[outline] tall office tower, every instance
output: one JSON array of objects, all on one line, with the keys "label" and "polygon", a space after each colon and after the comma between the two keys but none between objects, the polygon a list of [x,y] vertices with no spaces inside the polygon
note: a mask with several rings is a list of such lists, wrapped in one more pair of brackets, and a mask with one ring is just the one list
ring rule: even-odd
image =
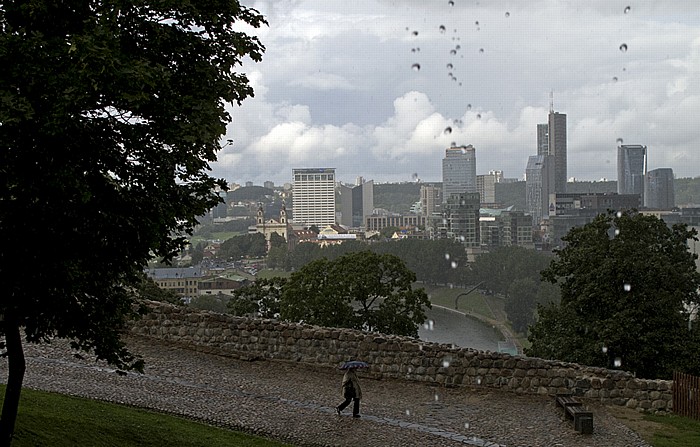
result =
[{"label": "tall office tower", "polygon": [[477,191],[480,195],[481,199],[481,203],[492,204],[496,202],[495,195],[495,185],[498,181],[498,176],[497,172],[501,173],[502,178],[502,171],[491,171],[491,174],[481,175],[477,175]]},{"label": "tall office tower", "polygon": [[566,193],[567,175],[567,136],[566,115],[554,111],[550,105],[548,129],[549,134],[548,138],[549,144],[549,155],[554,157],[555,193]]},{"label": "tall office tower", "polygon": [[361,177],[357,177],[355,185],[338,184],[336,200],[340,213],[338,221],[341,225],[354,228],[358,228],[363,226],[365,221],[365,217],[372,214],[374,208],[373,195],[373,180],[366,181]]},{"label": "tall office tower", "polygon": [[548,204],[549,206],[549,194],[554,192],[555,182],[555,160],[553,156],[549,155],[535,155],[529,157],[526,169],[526,204],[528,212],[531,215],[533,226],[537,226],[542,219],[546,219],[549,215]]},{"label": "tall office tower", "polygon": [[647,173],[644,185],[644,206],[648,208],[660,210],[672,210],[675,206],[674,179],[672,168],[658,168]]},{"label": "tall office tower", "polygon": [[322,226],[335,224],[335,168],[303,168],[293,170],[294,183],[293,188],[293,221],[298,224]]},{"label": "tall office tower", "polygon": [[640,197],[640,203],[644,205],[644,182],[647,172],[647,147],[640,145],[622,145],[618,147],[617,169],[618,173],[617,188],[618,194],[638,194]]},{"label": "tall office tower", "polygon": [[537,155],[549,155],[549,125],[545,123],[546,124],[537,124]]},{"label": "tall office tower", "polygon": [[445,157],[442,161],[443,183],[443,202],[446,202],[452,194],[459,194],[467,192],[476,192],[476,161],[475,148],[471,145],[466,146],[452,147],[446,149]]},{"label": "tall office tower", "polygon": [[479,222],[480,212],[480,198],[478,193],[461,193],[451,195],[447,200],[444,206],[443,218],[441,226],[438,230],[442,237],[455,240],[461,243],[466,247],[478,247],[480,244],[480,226]]},{"label": "tall office tower", "polygon": [[421,208],[424,216],[428,217],[440,211],[440,207],[443,201],[442,196],[442,188],[431,185],[421,185],[420,192]]}]

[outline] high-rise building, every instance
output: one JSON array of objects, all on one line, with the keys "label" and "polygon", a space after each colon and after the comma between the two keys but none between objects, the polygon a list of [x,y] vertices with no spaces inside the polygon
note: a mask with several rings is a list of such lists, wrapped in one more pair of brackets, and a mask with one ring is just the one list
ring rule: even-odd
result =
[{"label": "high-rise building", "polygon": [[502,179],[502,171],[492,171],[488,174],[484,175],[477,175],[477,191],[480,195],[481,199],[481,203],[488,204],[492,204],[496,202],[495,193],[495,185],[499,180],[499,173]]},{"label": "high-rise building", "polygon": [[675,206],[674,180],[672,168],[659,168],[649,171],[646,175],[646,179],[644,185],[644,204],[646,208],[661,210],[672,210]]},{"label": "high-rise building", "polygon": [[461,243],[466,247],[478,247],[480,244],[480,225],[479,220],[480,212],[480,198],[478,193],[462,193],[460,194],[453,194],[449,197],[444,205],[443,218],[437,229],[440,238],[452,239]]},{"label": "high-rise building", "polygon": [[293,220],[296,224],[323,226],[335,224],[336,211],[335,202],[335,168],[303,168],[293,170],[294,183],[293,188]]},{"label": "high-rise building", "polygon": [[420,191],[421,203],[421,208],[423,215],[428,217],[438,212],[443,201],[442,196],[442,188],[432,185],[421,185]]},{"label": "high-rise building", "polygon": [[443,201],[446,202],[452,194],[461,194],[467,192],[471,193],[476,192],[477,188],[476,181],[476,161],[475,148],[471,145],[466,146],[454,146],[446,149],[445,157],[442,161],[443,185]]},{"label": "high-rise building", "polygon": [[[566,193],[567,173],[567,131],[566,114],[556,112],[550,107],[548,130],[548,143],[549,155],[554,157],[554,168],[555,182],[554,186],[555,192]],[[539,135],[539,127],[538,129],[538,137]]]},{"label": "high-rise building", "polygon": [[617,169],[618,173],[617,186],[617,192],[620,194],[638,194],[640,197],[640,203],[644,205],[644,182],[647,172],[647,147],[640,145],[623,145],[618,146]]},{"label": "high-rise building", "polygon": [[537,155],[549,155],[549,127],[547,123],[542,124],[537,124]]},{"label": "high-rise building", "polygon": [[374,208],[373,195],[373,180],[365,181],[362,177],[358,177],[354,185],[348,185],[339,183],[335,193],[337,193],[336,202],[338,205],[339,212],[338,222],[342,225],[354,228],[358,228],[364,225],[365,221],[365,217],[371,215]]},{"label": "high-rise building", "polygon": [[555,192],[555,160],[553,155],[535,155],[529,157],[526,169],[526,199],[527,211],[531,215],[533,226],[539,225],[540,221],[547,218],[549,214],[548,208],[549,200],[549,194]]}]

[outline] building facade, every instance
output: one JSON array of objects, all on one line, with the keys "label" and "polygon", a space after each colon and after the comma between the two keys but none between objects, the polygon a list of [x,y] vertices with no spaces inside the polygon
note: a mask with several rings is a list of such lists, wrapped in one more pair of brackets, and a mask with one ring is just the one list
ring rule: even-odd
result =
[{"label": "building facade", "polygon": [[302,169],[293,169],[294,184],[293,189],[293,219],[295,224],[306,225],[314,225],[318,227],[335,224],[336,213],[335,194],[335,168],[304,168]]},{"label": "building facade", "polygon": [[644,182],[647,172],[647,147],[640,145],[623,145],[618,146],[617,169],[618,173],[617,188],[618,194],[639,194],[642,204],[644,204]]},{"label": "building facade", "polygon": [[537,124],[537,155],[549,155],[549,127],[547,123],[542,124]]},{"label": "building facade", "polygon": [[486,204],[492,204],[496,203],[495,185],[499,182],[502,177],[502,171],[492,171],[488,174],[482,175],[477,175],[477,191],[480,195],[481,203]]},{"label": "building facade", "polygon": [[644,186],[644,204],[646,208],[662,210],[672,210],[675,206],[674,179],[672,168],[659,168],[649,171],[646,175]]},{"label": "building facade", "polygon": [[444,205],[443,218],[437,225],[437,238],[452,239],[459,242],[468,248],[479,247],[481,243],[480,236],[480,225],[479,221],[480,213],[480,198],[478,193],[463,193],[459,194],[452,194]]},{"label": "building facade", "polygon": [[537,226],[542,219],[546,219],[549,214],[548,206],[549,204],[549,194],[554,193],[555,183],[555,164],[554,157],[550,155],[536,155],[528,157],[528,163],[526,169],[526,201],[527,211],[531,217],[533,226]]},{"label": "building facade", "polygon": [[423,216],[428,217],[440,212],[441,206],[443,201],[442,194],[442,188],[432,185],[421,185],[420,193],[421,209]]},{"label": "building facade", "polygon": [[364,225],[366,216],[371,215],[374,208],[373,193],[374,195],[373,181],[366,181],[361,177],[357,177],[355,185],[339,184],[336,189],[336,202],[339,210],[337,221],[342,225],[353,228],[358,228]]},{"label": "building facade", "polygon": [[554,191],[566,193],[567,173],[567,118],[566,114],[561,114],[550,109],[548,128],[548,141],[549,155],[554,157],[554,172],[555,178]]},{"label": "building facade", "polygon": [[442,161],[443,187],[443,201],[447,201],[452,194],[473,193],[477,192],[476,159],[475,148],[471,145],[466,146],[454,146],[446,149],[445,156]]}]

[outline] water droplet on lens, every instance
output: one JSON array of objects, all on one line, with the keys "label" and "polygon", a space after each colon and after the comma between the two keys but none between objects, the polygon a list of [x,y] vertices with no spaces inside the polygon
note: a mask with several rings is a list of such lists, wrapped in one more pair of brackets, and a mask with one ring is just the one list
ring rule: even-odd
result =
[{"label": "water droplet on lens", "polygon": [[484,53],[484,49],[482,48],[480,48],[479,51],[480,53]]},{"label": "water droplet on lens", "polygon": [[467,111],[470,111],[472,107],[471,103],[470,105],[469,103],[467,106]]},{"label": "water droplet on lens", "polygon": [[618,80],[618,79],[616,76],[612,78],[613,82],[617,82]]},{"label": "water droplet on lens", "polygon": [[460,45],[456,45],[455,49],[459,50],[460,48],[461,50],[461,46]]},{"label": "water droplet on lens", "polygon": [[607,353],[608,349],[606,346],[603,346],[602,349],[601,349],[603,353]]},{"label": "water droplet on lens", "polygon": [[509,12],[505,12],[505,16],[506,18],[510,17],[510,13]]},{"label": "water droplet on lens", "polygon": [[476,115],[477,120],[478,119],[481,119],[481,114],[480,113]]},{"label": "water droplet on lens", "polygon": [[448,63],[446,67],[449,69],[452,69],[453,68],[453,64],[452,63]]},{"label": "water droplet on lens", "polygon": [[619,236],[620,232],[620,230],[619,229],[615,229],[614,234],[616,235],[614,236]]},{"label": "water droplet on lens", "polygon": [[420,64],[416,63],[412,65],[412,69],[415,71],[419,71],[421,67],[420,68]]},{"label": "water droplet on lens", "polygon": [[452,133],[452,128],[449,126],[444,129],[444,134],[448,135]]},{"label": "water droplet on lens", "polygon": [[448,5],[450,6],[454,6],[454,1],[450,0],[449,2],[448,0]]},{"label": "water droplet on lens", "polygon": [[631,8],[632,7],[628,6],[626,8],[625,6],[624,13],[626,14],[630,12]]},{"label": "water droplet on lens", "polygon": [[622,145],[623,143],[623,139],[621,138],[617,138],[616,142],[617,142],[618,147]]},{"label": "water droplet on lens", "polygon": [[456,53],[456,51],[457,50],[454,49],[450,50],[450,54],[453,55],[457,54]]},{"label": "water droplet on lens", "polygon": [[415,50],[417,49],[413,48],[412,47],[411,52],[415,53],[417,51]]},{"label": "water droplet on lens", "polygon": [[616,217],[618,218],[621,218],[623,214],[621,211],[619,211],[616,213]]},{"label": "water droplet on lens", "polygon": [[628,48],[627,44],[623,43],[624,44],[621,44],[619,48],[621,52],[626,52]]},{"label": "water droplet on lens", "polygon": [[445,33],[446,29],[444,25],[440,25],[439,27],[439,31],[442,33]]},{"label": "water droplet on lens", "polygon": [[623,285],[623,287],[624,291],[628,292],[631,291],[631,285],[627,283]]},{"label": "water droplet on lens", "polygon": [[411,33],[415,36],[417,36],[419,34],[418,31],[414,31]]},{"label": "water droplet on lens", "polygon": [[448,260],[450,259],[450,254],[448,253],[445,254],[445,259]]},{"label": "water droplet on lens", "polygon": [[479,21],[475,21],[475,25],[478,26],[479,26]]},{"label": "water droplet on lens", "polygon": [[622,363],[622,362],[621,358],[618,357],[614,359],[614,366],[617,368],[621,367]]},{"label": "water droplet on lens", "polygon": [[455,269],[459,266],[458,265],[456,261],[452,261],[451,264],[451,268]]}]

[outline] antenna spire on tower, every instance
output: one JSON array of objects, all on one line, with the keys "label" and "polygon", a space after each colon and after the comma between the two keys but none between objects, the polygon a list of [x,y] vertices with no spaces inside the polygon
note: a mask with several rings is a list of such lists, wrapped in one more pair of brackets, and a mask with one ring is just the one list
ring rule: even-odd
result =
[{"label": "antenna spire on tower", "polygon": [[553,90],[550,90],[550,113],[553,113]]}]

